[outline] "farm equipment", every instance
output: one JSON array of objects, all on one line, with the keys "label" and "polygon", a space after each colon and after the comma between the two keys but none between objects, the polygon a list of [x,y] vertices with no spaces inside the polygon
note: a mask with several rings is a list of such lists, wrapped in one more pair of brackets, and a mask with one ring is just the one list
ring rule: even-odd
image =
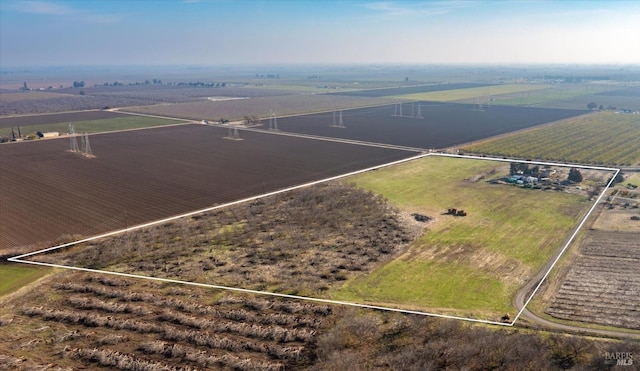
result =
[{"label": "farm equipment", "polygon": [[428,216],[416,213],[414,213],[410,215],[413,216],[416,221],[423,222],[427,222],[431,220],[432,218]]},{"label": "farm equipment", "polygon": [[448,215],[459,216],[465,216],[468,214],[463,210],[459,210],[455,208],[449,208],[446,214]]}]

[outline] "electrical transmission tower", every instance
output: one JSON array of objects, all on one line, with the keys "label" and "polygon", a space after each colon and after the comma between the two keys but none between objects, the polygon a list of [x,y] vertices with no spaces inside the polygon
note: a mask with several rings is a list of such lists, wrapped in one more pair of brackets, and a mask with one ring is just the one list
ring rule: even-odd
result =
[{"label": "electrical transmission tower", "polygon": [[[333,122],[332,127],[345,128],[343,120],[342,110],[340,111],[334,111],[333,114]],[[336,121],[336,114],[337,113],[338,118]]]},{"label": "electrical transmission tower", "polygon": [[240,139],[239,137],[239,133],[237,127],[229,127],[229,130],[228,137],[232,139]]},{"label": "electrical transmission tower", "polygon": [[228,130],[228,134],[225,138],[225,139],[238,140],[242,140],[239,135],[239,131],[238,131],[237,127],[229,127]]},{"label": "electrical transmission tower", "polygon": [[278,131],[277,120],[276,113],[274,110],[270,110],[269,124],[269,128],[268,129],[272,131]]},{"label": "electrical transmission tower", "polygon": [[484,111],[482,103],[483,102],[479,102],[479,104],[475,98],[474,100],[473,106],[472,110],[475,111]]},{"label": "electrical transmission tower", "polygon": [[80,151],[79,148],[75,131],[75,128],[73,124],[69,124],[68,127],[69,134],[70,138],[70,152],[74,152],[75,153]]},{"label": "electrical transmission tower", "polygon": [[394,113],[392,116],[398,117],[411,118],[416,118],[423,119],[424,117],[422,116],[421,109],[421,105],[418,101],[417,110],[417,114],[416,111],[416,104],[415,102],[411,103],[411,111],[409,115],[404,115],[403,112],[403,103],[399,102],[395,104],[394,109]]},{"label": "electrical transmission tower", "polygon": [[402,107],[402,103],[400,102],[399,102],[395,104],[394,108],[394,112],[393,116],[396,116],[403,117]]},{"label": "electrical transmission tower", "polygon": [[94,157],[89,143],[89,138],[87,133],[85,131],[85,135],[82,138],[82,154],[86,157],[92,158]]}]

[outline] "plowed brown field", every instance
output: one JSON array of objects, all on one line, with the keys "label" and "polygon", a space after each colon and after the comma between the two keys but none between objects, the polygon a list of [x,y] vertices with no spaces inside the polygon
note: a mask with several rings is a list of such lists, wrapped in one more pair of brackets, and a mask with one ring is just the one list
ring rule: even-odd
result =
[{"label": "plowed brown field", "polygon": [[91,145],[95,158],[90,159],[67,151],[70,141],[61,139],[0,146],[0,249],[34,244],[41,241],[50,242],[65,234],[92,235],[256,195],[409,157],[415,153],[403,151],[240,131],[241,140],[224,139],[228,129],[207,126],[188,125],[184,126],[90,136]]},{"label": "plowed brown field", "polygon": [[[334,112],[329,112],[299,116],[278,118],[277,125],[280,130],[299,133],[421,148],[444,148],[490,137],[583,114],[588,111],[580,110],[548,109],[525,107],[495,106],[480,108],[470,104],[462,104],[431,102],[402,103],[402,110],[398,104],[347,110],[342,112],[343,127],[337,127],[340,121],[339,114],[334,117]],[[268,121],[263,119],[263,125],[268,126]]]}]

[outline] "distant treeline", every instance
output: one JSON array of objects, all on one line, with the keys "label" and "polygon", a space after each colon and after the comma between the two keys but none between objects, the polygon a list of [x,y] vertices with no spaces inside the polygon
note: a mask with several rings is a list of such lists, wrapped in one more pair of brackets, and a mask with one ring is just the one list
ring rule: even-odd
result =
[{"label": "distant treeline", "polygon": [[[151,80],[146,80],[143,82],[131,82],[126,84],[118,81],[112,82],[105,82],[101,85],[97,84],[94,84],[93,87],[104,86],[130,86],[153,85],[168,85],[181,86],[198,87],[217,88],[222,87],[226,87],[226,82],[204,82],[200,81],[194,82],[170,82],[165,84],[159,79],[155,79]],[[73,85],[74,88],[83,87],[85,86],[84,80],[79,82],[75,81],[74,80]]]},{"label": "distant treeline", "polygon": [[541,75],[533,77],[536,79],[553,80],[562,81],[565,83],[576,83],[588,81],[599,80],[608,80],[612,79],[608,76],[576,76],[554,75]]},{"label": "distant treeline", "polygon": [[280,78],[279,74],[257,74],[256,73],[255,78],[260,79],[278,79]]}]

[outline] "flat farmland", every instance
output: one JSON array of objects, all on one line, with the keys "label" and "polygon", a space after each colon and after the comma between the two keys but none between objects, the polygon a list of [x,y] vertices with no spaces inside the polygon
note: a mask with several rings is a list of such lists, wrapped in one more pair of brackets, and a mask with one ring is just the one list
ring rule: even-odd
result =
[{"label": "flat farmland", "polygon": [[631,87],[625,87],[618,89],[610,90],[599,93],[596,95],[601,95],[622,96],[626,96],[640,98],[640,86],[633,86]]},{"label": "flat farmland", "polygon": [[[444,148],[518,130],[583,114],[588,111],[577,110],[543,109],[528,107],[513,107],[493,106],[481,111],[476,109],[475,105],[465,104],[426,102],[402,103],[402,113],[406,116],[418,116],[418,108],[423,118],[393,116],[400,113],[397,104],[342,111],[344,128],[334,127],[334,113],[330,112],[301,116],[280,118],[277,122],[279,130],[290,132],[397,145],[419,148]],[[336,124],[340,118],[336,118]]]},{"label": "flat farmland", "polygon": [[511,94],[515,92],[525,92],[541,90],[548,87],[544,85],[524,84],[505,84],[501,85],[472,86],[448,90],[441,90],[397,95],[393,96],[399,99],[404,99],[451,102],[456,101],[463,103],[491,103],[490,99],[497,95]]},{"label": "flat farmland", "polygon": [[283,96],[268,96],[234,100],[220,101],[206,101],[148,106],[123,109],[123,111],[200,120],[204,119],[216,121],[222,118],[233,120],[239,120],[246,116],[251,116],[255,115],[264,119],[268,119],[271,110],[275,111],[279,116],[284,115],[303,114],[313,112],[319,112],[340,109],[348,109],[356,107],[364,107],[392,103],[391,99],[374,97],[348,97],[324,94],[298,94]]},{"label": "flat farmland", "polygon": [[596,103],[599,107],[601,104],[605,110],[608,107],[615,107],[615,110],[623,110],[640,111],[640,98],[628,95],[620,95],[620,96],[608,94],[601,95],[588,93],[590,94],[578,95],[571,97],[563,98],[560,100],[548,100],[538,105],[539,107],[580,109],[585,108],[591,102]]},{"label": "flat farmland", "polygon": [[120,107],[146,105],[155,103],[148,100],[113,96],[100,96],[78,95],[51,93],[42,93],[42,96],[38,96],[27,99],[20,99],[6,100],[0,97],[0,116],[20,115],[29,114],[45,114],[57,112],[62,112],[101,109],[105,107]]},{"label": "flat farmland", "polygon": [[224,139],[228,129],[198,125],[185,125],[147,130],[105,134],[91,136],[91,147],[96,158],[90,159],[68,152],[69,141],[60,139],[0,146],[0,249],[50,242],[65,234],[91,235],[255,195],[408,157],[413,152],[368,147],[241,131],[241,140]]},{"label": "flat farmland", "polygon": [[[86,121],[74,121],[73,123],[76,133],[98,133],[122,130],[136,129],[185,123],[185,120],[160,118],[141,115],[121,114],[113,118],[93,119]],[[37,124],[21,127],[21,134],[24,136],[35,135],[38,131],[45,132],[57,132],[61,134],[65,134],[69,132],[68,122],[61,122],[59,123]],[[0,136],[11,137],[11,128],[0,128]],[[17,127],[13,127],[16,134],[17,132]]]},{"label": "flat farmland", "polygon": [[599,112],[588,115],[571,118],[556,124],[533,129],[517,134],[491,139],[463,147],[465,151],[499,156],[520,157],[583,163],[617,165],[630,165],[640,163],[640,115],[630,114],[620,114],[612,112]]},{"label": "flat farmland", "polygon": [[90,111],[68,112],[67,113],[47,114],[9,117],[0,118],[0,128],[6,128],[22,126],[23,127],[28,126],[43,125],[59,123],[71,123],[81,121],[86,121],[124,117],[130,116],[128,115],[112,111],[98,110],[92,110]]},{"label": "flat farmland", "polygon": [[258,89],[248,86],[226,87],[197,87],[166,85],[141,85],[137,86],[100,86],[83,89],[71,88],[62,90],[77,94],[80,89],[87,95],[98,97],[116,97],[146,101],[150,104],[174,103],[191,102],[200,101],[209,97],[258,97],[263,96],[286,95],[291,93],[286,91],[273,89]]},{"label": "flat farmland", "polygon": [[[313,297],[330,298],[354,302],[457,314],[496,321],[505,313],[515,310],[511,304],[514,291],[536,273],[566,237],[588,205],[586,196],[527,189],[498,184],[494,181],[508,174],[508,163],[429,156],[346,178],[339,182],[325,183],[218,209],[119,235],[95,240],[35,257],[36,261],[162,278]],[[469,214],[464,219],[442,214],[450,205],[462,205]],[[430,222],[424,225],[409,215],[416,212],[429,216]]]},{"label": "flat farmland", "polygon": [[293,94],[298,93],[271,89],[258,89],[248,86],[226,87],[213,88],[209,87],[197,87],[166,85],[128,85],[124,86],[101,86],[81,88],[65,88],[52,91],[37,91],[0,93],[0,115],[38,114],[94,109],[101,109],[105,107],[124,107],[174,103],[195,102],[205,100],[209,97],[256,97]]},{"label": "flat farmland", "polygon": [[68,94],[62,93],[56,93],[37,91],[22,91],[18,92],[0,92],[0,102],[6,102],[4,103],[13,102],[31,100],[48,99],[59,98],[68,96]]},{"label": "flat farmland", "polygon": [[452,83],[450,84],[439,84],[391,88],[373,89],[345,92],[330,93],[330,95],[350,96],[371,97],[378,97],[393,96],[424,93],[462,89],[486,87],[493,86],[493,84],[471,83]]},{"label": "flat farmland", "polygon": [[[594,94],[606,91],[611,88],[604,86],[580,84],[563,84],[553,85],[531,84],[504,85],[504,87],[522,87],[522,89],[515,89],[511,91],[504,91],[500,93],[486,94],[481,97],[477,97],[477,103],[481,103],[485,104],[490,99],[494,99],[490,104],[506,105],[529,106],[552,108],[579,109],[584,109],[591,100],[584,101]],[[574,101],[583,103],[576,105]]]}]

